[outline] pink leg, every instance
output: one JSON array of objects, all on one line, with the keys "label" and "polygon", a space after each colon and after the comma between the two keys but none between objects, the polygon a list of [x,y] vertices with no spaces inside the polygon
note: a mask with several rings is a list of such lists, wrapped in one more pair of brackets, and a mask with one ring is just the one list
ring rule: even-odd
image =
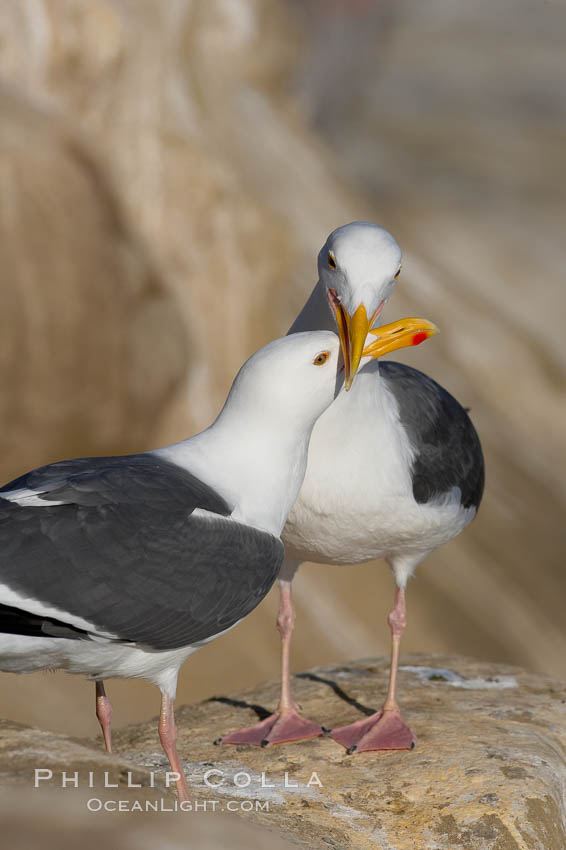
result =
[{"label": "pink leg", "polygon": [[111,728],[112,706],[106,695],[103,681],[96,681],[96,715],[102,730],[106,751],[112,753],[111,738]]},{"label": "pink leg", "polygon": [[382,709],[375,714],[349,725],[332,730],[331,737],[346,748],[350,753],[374,750],[403,749],[413,749],[417,740],[413,732],[403,721],[397,702],[397,678],[400,642],[406,623],[406,614],[404,590],[398,587],[395,603],[389,615],[388,620],[392,636],[392,650],[388,693]]},{"label": "pink leg", "polygon": [[280,580],[280,606],[277,621],[277,627],[281,636],[281,691],[279,707],[276,712],[257,724],[238,730],[223,737],[220,743],[237,744],[247,743],[258,746],[265,746],[301,740],[319,736],[324,733],[321,726],[302,717],[299,713],[299,708],[292,696],[290,674],[290,646],[296,617],[292,599],[291,580]]},{"label": "pink leg", "polygon": [[176,783],[178,797],[179,801],[186,801],[190,799],[188,788],[181,761],[178,755],[176,747],[177,732],[174,715],[173,705],[173,701],[166,693],[162,693],[161,709],[158,728],[160,740],[163,748],[168,758],[171,769],[177,776]]}]

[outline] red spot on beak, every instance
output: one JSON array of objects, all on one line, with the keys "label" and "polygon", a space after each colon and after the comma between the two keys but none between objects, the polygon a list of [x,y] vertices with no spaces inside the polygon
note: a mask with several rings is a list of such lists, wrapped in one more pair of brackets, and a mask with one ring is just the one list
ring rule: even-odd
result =
[{"label": "red spot on beak", "polygon": [[420,332],[418,333],[417,333],[413,336],[412,345],[415,346],[420,344],[426,340],[427,340],[428,336],[428,334],[424,332]]}]

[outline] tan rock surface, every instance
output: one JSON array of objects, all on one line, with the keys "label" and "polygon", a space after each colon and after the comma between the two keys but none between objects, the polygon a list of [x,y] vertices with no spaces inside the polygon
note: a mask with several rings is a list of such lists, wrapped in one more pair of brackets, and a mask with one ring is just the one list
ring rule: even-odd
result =
[{"label": "tan rock surface", "polygon": [[[328,847],[393,850],[563,850],[566,843],[564,785],[566,777],[566,685],[516,668],[449,657],[405,656],[401,677],[401,708],[419,738],[416,750],[348,756],[332,739],[320,739],[269,749],[214,746],[213,738],[274,708],[278,694],[275,681],[229,697],[222,694],[197,706],[178,708],[179,748],[196,802],[215,801],[217,813],[230,805],[253,824],[262,826],[309,850],[324,850]],[[80,742],[8,723],[0,729],[0,770],[3,786],[18,782],[21,792],[32,784],[33,767],[52,768],[54,778],[33,792],[39,800],[58,794],[59,803],[71,793],[60,789],[61,771],[79,770],[83,796],[89,769],[98,771],[92,795],[133,799],[174,799],[165,791],[147,788],[151,771],[158,771],[157,786],[163,777],[164,757],[159,748],[155,722],[120,730],[115,736],[115,756],[102,754],[99,740]],[[296,693],[306,714],[332,726],[352,721],[377,705],[386,688],[387,661],[368,659],[335,667],[317,668],[296,678]],[[114,792],[98,788],[103,770],[122,787]],[[143,790],[127,789],[127,771],[133,772],[129,783],[145,783]],[[84,809],[84,798],[78,795],[75,807]]]},{"label": "tan rock surface", "polygon": [[[93,798],[82,792],[70,792],[66,795],[56,792],[45,792],[32,798],[21,794],[2,791],[0,795],[0,824],[3,845],[14,850],[70,850],[99,850],[103,847],[113,850],[153,850],[164,847],[168,850],[262,850],[292,850],[297,846],[267,830],[245,822],[235,815],[203,814],[191,815],[173,810],[175,800],[168,798],[161,807],[160,798],[148,794],[145,799],[158,803],[159,809],[147,812],[133,810],[88,812]],[[121,789],[119,798],[131,807],[141,795]],[[107,804],[113,800],[107,793],[98,797]]]},{"label": "tan rock surface", "polygon": [[[7,50],[0,56],[0,72],[9,83],[40,104],[65,113],[104,160],[129,216],[146,238],[181,301],[197,354],[189,373],[190,392],[198,394],[199,404],[190,403],[170,426],[181,439],[189,428],[206,426],[223,400],[237,368],[257,347],[286,331],[293,317],[284,313],[290,288],[306,290],[299,261],[306,261],[311,274],[315,264],[310,246],[344,218],[357,216],[357,199],[338,176],[321,192],[335,160],[300,118],[286,92],[285,81],[291,74],[300,34],[283,3],[246,0],[233,6],[220,0],[181,0],[169,5],[147,0],[40,0],[28,16],[15,2],[0,9],[0,30],[6,33]],[[40,50],[37,44],[38,29],[45,35]],[[30,66],[30,50],[39,60]]]},{"label": "tan rock surface", "polygon": [[144,448],[180,387],[187,368],[188,332],[180,316],[176,297],[151,258],[149,250],[130,223],[114,187],[99,159],[67,122],[47,108],[42,108],[7,89],[0,88],[0,188],[2,199],[0,218],[0,378],[1,466],[2,482],[43,463],[79,454],[106,454]]}]

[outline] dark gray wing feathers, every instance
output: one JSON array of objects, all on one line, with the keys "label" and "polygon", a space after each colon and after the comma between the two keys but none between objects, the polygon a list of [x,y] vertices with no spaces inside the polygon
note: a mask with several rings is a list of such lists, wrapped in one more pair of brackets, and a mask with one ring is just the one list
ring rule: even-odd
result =
[{"label": "dark gray wing feathers", "polygon": [[461,503],[464,508],[479,506],[484,489],[484,463],[480,441],[467,412],[451,394],[425,374],[407,365],[384,360],[379,367],[380,376],[397,401],[401,423],[406,430],[411,444],[416,451],[412,472],[414,498],[419,503],[430,502],[457,487],[461,490]]},{"label": "dark gray wing feathers", "polygon": [[[283,547],[278,537],[228,519],[230,508],[216,492],[178,466],[146,454],[127,457],[82,459],[54,464],[25,475],[1,489],[0,493],[24,487],[36,490],[47,489],[46,501],[62,501],[66,504],[34,508],[0,499],[0,580],[16,590],[94,624],[98,630],[160,650],[191,645],[222,632],[250,612],[268,592],[277,575],[283,559]],[[192,515],[196,508],[204,509],[212,515]]]}]

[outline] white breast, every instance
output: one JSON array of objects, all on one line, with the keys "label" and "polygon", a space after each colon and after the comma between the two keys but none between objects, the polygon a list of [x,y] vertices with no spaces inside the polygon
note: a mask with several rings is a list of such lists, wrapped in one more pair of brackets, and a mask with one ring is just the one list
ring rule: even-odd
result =
[{"label": "white breast", "polygon": [[353,564],[393,555],[427,552],[450,539],[470,521],[474,512],[462,510],[457,493],[435,504],[420,505],[415,502],[412,491],[411,467],[414,451],[399,420],[397,403],[379,379],[377,364],[371,363],[359,373],[349,393],[343,392],[317,422],[310,443],[307,472],[299,497],[289,517],[282,536],[288,557],[299,560],[336,564]]}]

